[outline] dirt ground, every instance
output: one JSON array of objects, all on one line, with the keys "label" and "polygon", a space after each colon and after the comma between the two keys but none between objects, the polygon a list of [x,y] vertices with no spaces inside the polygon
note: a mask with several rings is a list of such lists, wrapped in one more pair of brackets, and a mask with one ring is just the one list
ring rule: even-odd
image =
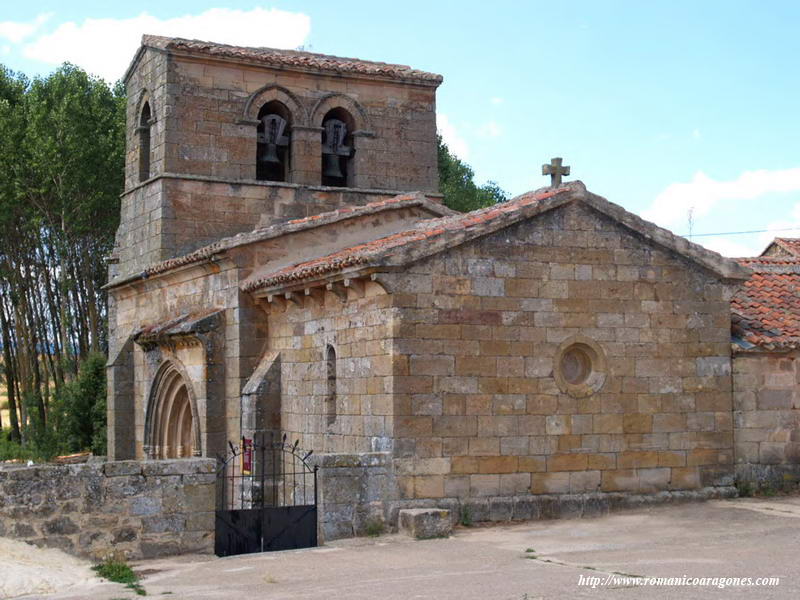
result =
[{"label": "dirt ground", "polygon": [[35,593],[39,597],[76,586],[91,587],[98,582],[86,562],[52,549],[40,549],[16,540],[0,538],[0,599],[15,598],[26,594]]},{"label": "dirt ground", "polygon": [[[320,548],[224,558],[193,556],[140,562],[136,565],[149,597],[177,600],[229,599],[238,598],[279,600],[332,599],[497,599],[520,600],[576,598],[800,598],[800,567],[796,557],[800,548],[800,496],[759,499],[741,499],[659,507],[582,520],[545,521],[458,530],[451,538],[417,542],[397,535],[338,541]],[[81,583],[54,595],[32,595],[25,598],[118,600],[135,596],[116,584]],[[720,578],[751,578],[749,585],[738,585]],[[778,578],[778,582],[755,587],[756,578]],[[672,578],[671,585],[655,585],[659,581],[647,578]]]}]

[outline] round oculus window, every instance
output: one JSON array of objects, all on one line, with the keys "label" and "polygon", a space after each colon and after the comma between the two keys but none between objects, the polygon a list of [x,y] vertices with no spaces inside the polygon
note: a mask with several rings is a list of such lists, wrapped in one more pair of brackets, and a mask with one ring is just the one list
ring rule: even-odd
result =
[{"label": "round oculus window", "polygon": [[571,385],[579,385],[584,383],[589,377],[592,371],[592,360],[590,355],[582,345],[574,345],[566,350],[561,357],[560,369],[563,377],[566,382]]}]

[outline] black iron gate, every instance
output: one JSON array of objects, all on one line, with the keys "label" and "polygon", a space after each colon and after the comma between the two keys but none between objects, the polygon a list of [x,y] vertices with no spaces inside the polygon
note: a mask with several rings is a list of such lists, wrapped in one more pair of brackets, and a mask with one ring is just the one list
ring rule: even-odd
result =
[{"label": "black iron gate", "polygon": [[243,439],[238,447],[230,443],[230,454],[224,458],[220,457],[220,466],[218,471],[215,537],[215,554],[223,556],[317,546],[317,466],[311,467],[307,461],[313,451],[303,452],[298,447],[298,442],[288,445],[285,434],[280,441]]}]

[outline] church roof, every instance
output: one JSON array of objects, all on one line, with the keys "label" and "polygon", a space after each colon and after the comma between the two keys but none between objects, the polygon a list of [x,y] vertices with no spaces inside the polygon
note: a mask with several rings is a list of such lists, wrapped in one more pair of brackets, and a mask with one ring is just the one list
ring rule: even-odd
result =
[{"label": "church roof", "polygon": [[582,182],[572,182],[557,188],[545,188],[524,194],[510,201],[467,213],[423,221],[410,229],[309,260],[267,274],[256,272],[241,285],[242,289],[249,292],[287,287],[352,269],[397,267],[489,234],[572,201],[582,201],[650,241],[677,253],[726,279],[746,279],[750,272],[733,261],[673,234],[646,221],[596,195],[588,193]]},{"label": "church roof", "polygon": [[[405,65],[393,64],[300,51],[260,47],[244,47],[196,40],[148,35],[142,37],[142,48],[150,47],[176,54],[191,54],[223,59],[258,63],[267,66],[285,69],[357,75],[390,79],[419,84],[438,86],[443,80],[441,75],[413,69]],[[133,63],[126,73],[125,80],[139,56],[138,53]]]},{"label": "church roof", "polygon": [[762,257],[767,256],[772,254],[773,247],[777,247],[780,252],[780,254],[800,257],[800,238],[784,238],[776,237],[761,254]]},{"label": "church roof", "polygon": [[732,300],[732,331],[734,336],[745,342],[744,346],[751,344],[767,350],[784,350],[800,348],[800,256],[790,256],[772,257],[763,256],[756,258],[742,258],[737,261],[752,270],[752,275],[740,288]]},{"label": "church roof", "polygon": [[124,279],[109,282],[104,289],[111,288],[138,280],[145,279],[181,268],[208,261],[213,257],[232,249],[347,220],[376,214],[386,211],[419,207],[436,216],[456,214],[453,210],[428,198],[420,192],[411,192],[361,206],[346,206],[339,209],[256,229],[219,240],[187,254],[159,262],[149,267],[140,273]]}]

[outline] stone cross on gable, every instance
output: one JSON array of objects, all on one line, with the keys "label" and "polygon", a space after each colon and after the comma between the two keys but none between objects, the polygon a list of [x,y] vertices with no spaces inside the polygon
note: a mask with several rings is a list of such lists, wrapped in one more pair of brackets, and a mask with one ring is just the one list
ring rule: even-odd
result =
[{"label": "stone cross on gable", "polygon": [[570,166],[562,166],[563,159],[560,157],[551,158],[551,163],[542,165],[542,175],[550,175],[551,179],[551,186],[554,187],[561,185],[562,181],[561,179],[562,175],[570,175]]}]

